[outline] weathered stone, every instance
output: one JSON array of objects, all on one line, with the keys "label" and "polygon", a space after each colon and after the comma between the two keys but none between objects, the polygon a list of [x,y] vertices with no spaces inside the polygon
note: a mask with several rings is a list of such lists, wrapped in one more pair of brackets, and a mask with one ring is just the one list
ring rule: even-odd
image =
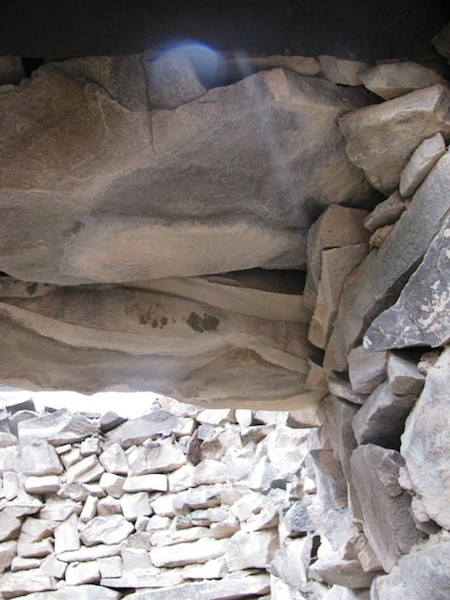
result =
[{"label": "weathered stone", "polygon": [[0,473],[7,471],[18,471],[19,463],[19,458],[17,450],[15,447],[2,447],[0,450]]},{"label": "weathered stone", "polygon": [[[120,592],[104,587],[86,584],[84,585],[71,586],[53,591],[31,593],[26,596],[26,600],[101,600],[118,600],[121,596]],[[24,600],[24,598],[20,598],[17,600]]]},{"label": "weathered stone", "polygon": [[204,538],[190,543],[174,544],[169,546],[155,547],[150,551],[150,556],[154,565],[158,567],[169,567],[180,566],[195,563],[203,563],[223,555],[227,549],[228,541],[226,538],[220,540],[208,538]]},{"label": "weathered stone", "polygon": [[72,413],[66,408],[58,410],[52,414],[24,421],[19,424],[19,437],[22,444],[26,444],[38,439],[44,439],[56,446],[83,440],[96,432],[95,425],[86,418],[77,413]]},{"label": "weathered stone", "polygon": [[356,559],[346,559],[341,556],[339,551],[324,558],[320,558],[309,567],[309,576],[317,575],[324,581],[331,585],[337,585],[349,588],[366,588],[370,586],[372,581],[378,573],[375,572],[367,573],[363,570],[360,562]]},{"label": "weathered stone", "polygon": [[40,518],[51,521],[64,521],[74,513],[79,514],[82,509],[81,505],[77,502],[72,501],[68,499],[63,500],[58,498],[47,498],[45,505],[41,507],[39,514]]},{"label": "weathered stone", "polygon": [[122,548],[120,544],[102,545],[96,545],[91,547],[81,546],[79,550],[62,553],[58,556],[58,560],[66,563],[79,562],[94,561],[101,558],[116,556],[120,554]]},{"label": "weathered stone", "polygon": [[340,296],[347,276],[360,264],[367,254],[368,248],[366,244],[356,244],[354,245],[324,250],[321,255],[321,277],[318,285],[317,298],[307,338],[317,347],[324,349],[329,339],[334,321],[338,311]]},{"label": "weathered stone", "polygon": [[341,586],[334,585],[323,597],[323,600],[370,600],[370,590],[354,590]]},{"label": "weathered stone", "polygon": [[402,439],[401,453],[404,458],[414,492],[420,500],[426,514],[440,526],[450,530],[449,484],[447,450],[450,446],[450,440],[443,416],[447,411],[450,365],[450,351],[446,349],[434,366],[430,368],[425,383],[425,387],[408,419]]},{"label": "weathered stone", "polygon": [[394,226],[393,224],[389,225],[386,225],[376,230],[371,236],[369,242],[369,247],[372,249],[377,248],[381,248],[381,247],[389,236],[393,232]]},{"label": "weathered stone", "polygon": [[97,564],[102,578],[109,577],[117,578],[122,576],[123,570],[122,560],[120,556],[109,557],[101,558],[97,560]]},{"label": "weathered stone", "polygon": [[95,455],[90,455],[69,467],[66,470],[62,478],[66,482],[73,483],[71,482],[88,483],[98,481],[104,472],[103,468]]},{"label": "weathered stone", "polygon": [[[355,165],[363,169],[372,186],[386,194],[390,194],[398,188],[401,173],[412,153],[422,141],[440,131],[446,138],[450,136],[450,122],[448,112],[450,93],[446,87],[440,84],[422,90],[418,90],[386,102],[354,111],[339,118],[340,127],[347,140],[347,152],[350,159]],[[389,157],[383,150],[389,147]]]},{"label": "weathered stone", "polygon": [[417,190],[439,158],[446,152],[446,144],[442,135],[439,131],[434,136],[423,141],[414,152],[401,173],[399,190],[401,195],[405,197],[412,196]]},{"label": "weathered stone", "polygon": [[395,223],[409,206],[410,202],[401,196],[398,192],[395,192],[386,199],[378,204],[371,213],[368,214],[364,221],[364,225],[372,234],[381,227]]},{"label": "weathered stone", "polygon": [[81,563],[70,563],[67,568],[65,574],[65,580],[68,586],[75,586],[90,583],[100,583],[100,574],[98,566],[96,562],[83,562]]},{"label": "weathered stone", "polygon": [[173,471],[186,464],[187,460],[183,452],[177,445],[173,445],[170,441],[155,442],[150,443],[145,446],[137,447],[133,452],[128,455],[129,471],[129,476],[136,476],[154,473],[165,473]]},{"label": "weathered stone", "polygon": [[150,495],[146,492],[139,492],[137,493],[129,493],[125,494],[119,499],[123,514],[127,520],[134,520],[139,516],[144,516],[152,514],[152,509],[150,505]]},{"label": "weathered stone", "polygon": [[79,447],[72,447],[69,445],[64,445],[63,448],[69,447],[68,451],[66,451],[60,454],[61,461],[66,469],[73,465],[81,460],[81,452]]},{"label": "weathered stone", "polygon": [[19,490],[19,481],[18,474],[13,471],[7,471],[2,474],[3,486],[4,500],[9,501],[17,497]]},{"label": "weathered stone", "polygon": [[16,445],[18,441],[16,436],[14,434],[6,432],[1,431],[0,434],[0,448],[4,448],[14,446]]},{"label": "weathered stone", "polygon": [[41,558],[24,558],[20,556],[16,556],[13,560],[11,564],[10,570],[13,572],[22,571],[41,568],[40,567],[42,560]]},{"label": "weathered stone", "polygon": [[174,517],[176,513],[173,504],[176,494],[164,494],[159,497],[152,499],[151,503],[151,507],[155,514],[161,517]]},{"label": "weathered stone", "polygon": [[279,426],[268,437],[268,443],[267,450],[270,461],[278,476],[288,475],[298,470],[307,453],[306,440],[308,435],[306,431],[301,429],[295,429],[285,426]]},{"label": "weathered stone", "polygon": [[23,516],[29,515],[33,515],[37,513],[41,510],[43,506],[43,502],[36,497],[29,495],[24,491],[21,491],[18,496],[8,503],[7,507],[11,509],[14,515],[19,518]]},{"label": "weathered stone", "polygon": [[305,549],[311,554],[311,540],[305,537],[300,539],[286,541],[282,548],[278,549],[275,554],[269,569],[270,573],[281,579],[290,586],[297,589],[301,588],[308,580],[307,573],[307,569],[309,565],[305,563],[304,559]]},{"label": "weathered stone", "polygon": [[173,499],[173,506],[177,509],[183,510],[186,507],[194,510],[199,509],[215,507],[221,505],[220,486],[216,485],[212,486],[200,486],[180,493]]},{"label": "weathered stone", "polygon": [[387,352],[369,353],[364,351],[363,347],[360,346],[351,350],[348,357],[349,371],[349,379],[354,392],[362,394],[369,394],[386,378]]},{"label": "weathered stone", "polygon": [[106,433],[117,427],[123,423],[127,420],[126,418],[118,415],[115,412],[109,411],[101,416],[99,423],[100,430],[104,433]]},{"label": "weathered stone", "polygon": [[334,56],[324,55],[318,56],[318,58],[323,76],[333,83],[344,85],[357,86],[363,84],[358,75],[367,70],[369,64],[361,61],[341,59]]},{"label": "weathered stone", "polygon": [[369,238],[368,232],[364,229],[364,219],[368,213],[362,210],[333,205],[328,208],[310,228],[307,239],[307,275],[304,293],[306,306],[314,311],[322,267],[322,254],[324,250],[367,243]]},{"label": "weathered stone", "polygon": [[393,393],[388,383],[384,383],[377,387],[365,402],[353,419],[353,428],[357,442],[363,444],[372,443],[389,448],[399,448],[400,437],[404,429],[406,419],[417,399],[416,395],[397,396]]},{"label": "weathered stone", "polygon": [[15,85],[19,84],[21,80],[25,78],[25,72],[23,67],[22,60],[20,56],[2,56],[0,59],[0,85],[4,85],[9,84]]},{"label": "weathered stone", "polygon": [[388,379],[390,387],[393,393],[399,395],[419,395],[423,388],[425,381],[425,375],[419,371],[417,365],[417,361],[404,352],[389,352],[388,356],[387,371]]},{"label": "weathered stone", "polygon": [[56,527],[54,532],[55,546],[54,551],[56,555],[58,555],[64,552],[79,550],[80,546],[80,542],[78,528],[78,518],[76,514],[72,514],[68,519]]},{"label": "weathered stone", "polygon": [[38,569],[33,570],[4,573],[0,578],[0,593],[5,598],[11,598],[35,592],[46,592],[55,589],[56,583],[54,578],[42,572]]},{"label": "weathered stone", "polygon": [[51,521],[29,517],[24,520],[21,528],[20,541],[26,536],[30,542],[40,541],[45,538],[53,535],[54,525]]},{"label": "weathered stone", "polygon": [[24,486],[27,492],[31,494],[42,495],[50,494],[58,492],[60,488],[60,480],[59,476],[55,475],[47,475],[42,477],[36,476],[31,476],[27,477],[25,481]]},{"label": "weathered stone", "polygon": [[[332,368],[341,371],[346,369],[346,356],[351,348],[357,344],[372,321],[386,308],[392,305],[393,300],[399,295],[412,271],[423,257],[436,233],[436,224],[441,222],[450,208],[450,153],[446,153],[437,163],[415,195],[408,210],[402,215],[393,232],[379,251],[371,252],[359,267],[352,273],[342,294],[338,317],[325,355],[324,364],[326,369]],[[333,345],[332,351],[327,350]]]},{"label": "weathered stone", "polygon": [[450,276],[450,268],[448,264],[448,238],[450,234],[450,217],[446,217],[440,229],[430,245],[422,262],[406,284],[396,303],[376,318],[368,329],[364,338],[364,346],[369,351],[390,348],[401,348],[420,345],[433,347],[446,345],[450,338],[450,301],[448,297],[447,283]]},{"label": "weathered stone", "polygon": [[373,583],[371,590],[371,600],[390,600],[394,598],[404,597],[410,600],[445,600],[448,596],[450,585],[449,568],[450,544],[448,540],[437,540],[435,542],[420,548],[400,558],[398,564],[389,575],[377,578]]},{"label": "weathered stone", "polygon": [[63,579],[67,564],[61,561],[54,556],[50,555],[43,559],[40,565],[40,569],[42,572],[54,577],[57,579]]},{"label": "weathered stone", "polygon": [[10,567],[12,561],[16,554],[16,550],[17,542],[13,540],[8,541],[0,542],[0,574],[1,574]]},{"label": "weathered stone", "polygon": [[124,490],[124,486],[126,478],[116,474],[112,473],[103,473],[100,479],[99,484],[105,491],[106,493],[115,498],[120,498],[123,494],[124,491],[131,491],[129,490]]},{"label": "weathered stone", "polygon": [[21,519],[16,516],[12,508],[7,506],[0,511],[0,542],[16,538],[19,532],[22,523]]},{"label": "weathered stone", "polygon": [[313,532],[316,528],[309,515],[307,510],[308,504],[302,501],[293,503],[283,516],[282,521],[289,537],[295,537],[304,536],[309,532]]},{"label": "weathered stone", "polygon": [[234,534],[230,539],[226,554],[227,565],[230,572],[251,568],[259,568],[264,569],[270,564],[278,544],[278,536],[276,530],[269,531],[249,532],[240,531]]},{"label": "weathered stone", "polygon": [[107,495],[107,497],[99,500],[97,506],[96,510],[97,516],[107,516],[115,514],[122,514],[123,512],[122,506],[119,499],[113,498]]},{"label": "weathered stone", "polygon": [[41,476],[50,475],[58,475],[62,473],[63,468],[54,447],[44,440],[38,440],[32,444],[22,448],[21,455],[21,469],[24,474],[29,475]]},{"label": "weathered stone", "polygon": [[386,100],[398,97],[418,89],[426,88],[438,84],[446,85],[446,80],[435,71],[412,61],[402,61],[397,63],[391,62],[377,65],[366,70],[359,74],[360,81],[367,89]]},{"label": "weathered stone", "polygon": [[384,570],[390,572],[398,561],[400,556],[409,552],[412,546],[423,539],[424,534],[416,528],[410,511],[411,497],[398,485],[399,468],[405,463],[399,453],[394,450],[388,450],[372,444],[367,444],[356,449],[353,454],[351,460],[353,479],[362,509],[364,532]]},{"label": "weathered stone", "polygon": [[146,475],[140,475],[127,477],[124,482],[123,487],[123,492],[159,491],[165,492],[168,491],[168,483],[167,476],[163,474],[150,474]]},{"label": "weathered stone", "polygon": [[[80,537],[82,543],[87,546],[93,546],[97,544],[101,544],[112,545],[117,544],[126,539],[130,533],[134,531],[133,525],[126,520],[122,515],[113,515],[106,517],[96,517],[81,530]],[[61,561],[64,558],[60,557]]]},{"label": "weathered stone", "polygon": [[119,443],[112,443],[106,447],[99,457],[99,460],[105,471],[119,475],[126,475],[128,471],[128,462],[124,451]]},{"label": "weathered stone", "polygon": [[348,379],[345,375],[337,374],[331,374],[329,378],[328,385],[329,393],[339,398],[347,400],[353,404],[360,405],[364,404],[367,396],[362,394],[358,394],[353,391],[350,383]]},{"label": "weathered stone", "polygon": [[235,516],[229,515],[226,519],[210,524],[210,530],[214,538],[219,539],[226,538],[230,537],[240,529],[239,522]]},{"label": "weathered stone", "polygon": [[170,492],[178,492],[183,491],[193,486],[193,478],[194,466],[188,463],[184,465],[178,469],[168,474],[168,488]]},{"label": "weathered stone", "polygon": [[141,444],[153,436],[167,430],[169,430],[177,424],[177,418],[167,411],[157,409],[134,419],[130,419],[107,434],[109,440],[119,443],[123,448],[128,448],[134,444]]},{"label": "weathered stone", "polygon": [[96,437],[87,438],[81,442],[80,449],[81,456],[86,457],[99,454],[100,450],[100,439]]},{"label": "weathered stone", "polygon": [[164,531],[155,532],[151,537],[151,544],[157,546],[167,546],[175,544],[184,543],[195,541],[200,539],[212,537],[212,532],[209,528],[203,527],[193,527],[184,530]]}]

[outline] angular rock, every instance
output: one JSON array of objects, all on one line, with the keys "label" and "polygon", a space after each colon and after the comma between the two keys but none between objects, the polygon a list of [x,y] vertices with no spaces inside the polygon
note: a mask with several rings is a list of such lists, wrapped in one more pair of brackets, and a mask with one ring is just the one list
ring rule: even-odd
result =
[{"label": "angular rock", "polygon": [[401,453],[404,458],[414,492],[420,501],[427,516],[445,529],[450,529],[450,507],[448,502],[449,492],[449,464],[447,458],[447,450],[450,446],[450,437],[443,418],[446,414],[448,401],[448,391],[450,383],[450,351],[446,349],[434,366],[429,369],[424,388],[407,422],[402,439]]},{"label": "angular rock", "polygon": [[322,75],[331,82],[337,84],[355,86],[363,84],[359,77],[360,74],[367,71],[369,64],[361,61],[341,59],[334,56],[324,55],[320,55],[318,58],[320,64]]},{"label": "angular rock", "polygon": [[150,552],[150,556],[153,564],[158,567],[169,567],[180,566],[195,563],[204,563],[225,554],[229,541],[226,539],[219,540],[208,538],[204,538],[194,542],[170,545],[171,546],[154,547]]},{"label": "angular rock", "polygon": [[360,81],[367,89],[386,100],[398,97],[418,89],[426,88],[438,84],[446,85],[446,80],[435,71],[412,61],[403,61],[395,63],[393,62],[383,64],[379,64],[366,70],[359,74]]},{"label": "angular rock", "polygon": [[97,516],[107,516],[115,514],[122,514],[123,510],[121,505],[120,500],[107,496],[107,497],[99,500],[96,507],[96,512]]},{"label": "angular rock", "polygon": [[4,473],[6,471],[18,471],[19,463],[19,458],[17,450],[15,447],[8,447],[4,448],[0,448],[0,473]]},{"label": "angular rock", "polygon": [[365,351],[361,345],[360,346],[351,350],[348,357],[349,371],[349,379],[354,392],[362,394],[369,394],[386,378],[387,352],[369,353]]},{"label": "angular rock", "polygon": [[435,347],[445,345],[450,340],[450,302],[447,283],[450,276],[450,268],[448,264],[448,238],[450,234],[450,217],[447,216],[429,247],[422,262],[406,284],[396,303],[376,318],[368,329],[364,338],[364,347],[370,351],[388,348],[401,348],[418,345]]},{"label": "angular rock", "polygon": [[372,444],[358,447],[354,452],[351,459],[353,479],[362,509],[364,532],[372,548],[385,571],[390,572],[403,554],[408,553],[412,546],[424,539],[424,534],[416,528],[410,509],[411,503],[411,498],[408,493],[401,488],[398,482],[399,470],[404,463],[400,454],[394,450],[388,450]]},{"label": "angular rock", "polygon": [[146,492],[140,492],[136,493],[124,494],[120,499],[120,503],[124,517],[129,520],[134,520],[138,517],[152,514],[152,509],[150,505],[150,495]]},{"label": "angular rock", "polygon": [[65,574],[65,580],[68,586],[76,586],[89,583],[100,583],[100,572],[96,561],[94,562],[70,563],[67,568]]},{"label": "angular rock", "polygon": [[96,455],[100,453],[100,442],[99,438],[93,437],[89,437],[91,438],[87,438],[81,442],[80,449],[81,456],[86,457],[93,455]]},{"label": "angular rock", "polygon": [[54,556],[48,556],[41,562],[40,569],[42,572],[54,577],[57,579],[63,579],[67,564],[59,560]]},{"label": "angular rock", "polygon": [[55,493],[59,491],[61,485],[59,476],[55,475],[49,475],[40,477],[36,476],[31,476],[27,477],[25,481],[24,486],[26,490],[29,494],[44,495],[51,494]]},{"label": "angular rock", "polygon": [[58,410],[52,414],[24,421],[19,424],[19,437],[22,444],[29,443],[37,439],[43,439],[55,446],[81,441],[91,435],[95,434],[96,429],[94,424],[80,414],[71,412],[67,409],[63,408]]},{"label": "angular rock", "polygon": [[316,528],[309,515],[307,510],[308,504],[303,501],[293,503],[283,516],[282,521],[288,536],[293,538],[301,536],[305,536],[308,532],[313,532]]},{"label": "angular rock", "polygon": [[394,223],[390,225],[386,225],[376,230],[371,236],[369,241],[369,245],[370,249],[379,248],[383,245],[386,240],[393,231],[394,227]]},{"label": "angular rock", "polygon": [[99,456],[99,460],[105,471],[119,475],[126,475],[128,471],[128,464],[125,452],[119,444],[116,442],[107,446]]},{"label": "angular rock", "polygon": [[167,546],[175,544],[184,543],[195,541],[200,539],[212,537],[212,532],[209,528],[203,527],[193,527],[185,530],[171,531],[163,531],[155,532],[151,537],[151,544],[155,546]]},{"label": "angular rock", "polygon": [[197,464],[192,475],[193,486],[202,485],[207,485],[219,483],[225,483],[227,480],[227,474],[225,465],[220,461],[210,459],[206,459]]},{"label": "angular rock", "polygon": [[46,503],[41,509],[39,513],[40,518],[51,521],[64,521],[74,513],[79,514],[82,509],[81,505],[77,502],[72,501],[68,499],[63,500],[58,498],[52,498],[50,499],[46,499]]},{"label": "angular rock", "polygon": [[377,578],[373,583],[371,590],[371,600],[390,600],[394,598],[404,597],[413,600],[445,600],[448,596],[448,592],[450,588],[449,561],[450,542],[446,540],[438,541],[420,548],[400,558],[399,562],[389,575]]},{"label": "angular rock", "polygon": [[360,264],[367,254],[368,248],[366,244],[355,244],[355,245],[325,250],[321,254],[321,277],[318,285],[317,298],[307,338],[317,347],[325,349],[338,311],[340,296],[347,276]]},{"label": "angular rock", "polygon": [[178,469],[168,474],[168,488],[170,492],[178,492],[183,491],[189,488],[193,487],[193,479],[194,465],[187,463],[189,464],[184,465]]},{"label": "angular rock", "polygon": [[81,546],[79,550],[62,553],[58,556],[58,560],[66,563],[79,562],[85,562],[94,561],[101,558],[116,556],[120,554],[122,546],[118,544],[102,545],[96,545],[91,547]]},{"label": "angular rock", "polygon": [[76,514],[72,514],[68,519],[56,527],[54,533],[55,544],[54,551],[56,555],[70,551],[77,551],[80,547],[80,541],[78,529],[78,518]]},{"label": "angular rock", "polygon": [[19,532],[22,523],[21,519],[16,516],[14,510],[8,506],[0,510],[0,542],[7,541],[7,540],[16,538]]},{"label": "angular rock", "polygon": [[76,447],[72,447],[69,445],[65,445],[61,447],[69,449],[60,453],[60,457],[63,464],[66,469],[70,467],[81,460],[81,453],[80,448]]},{"label": "angular rock", "polygon": [[22,525],[21,530],[20,540],[26,536],[30,542],[40,541],[45,538],[52,536],[54,529],[54,524],[50,521],[29,517],[24,520]]},{"label": "angular rock", "polygon": [[0,542],[0,575],[11,566],[12,561],[16,554],[16,550],[17,542],[13,540],[8,541]]},{"label": "angular rock", "polygon": [[403,352],[389,352],[388,356],[387,371],[388,379],[390,387],[393,393],[399,395],[419,395],[424,387],[425,379],[424,374],[419,371],[416,360]]},{"label": "angular rock", "polygon": [[[441,222],[450,208],[450,153],[446,153],[437,163],[415,195],[408,210],[402,216],[396,225],[393,232],[378,252],[371,252],[363,262],[351,275],[343,292],[338,315],[324,360],[325,369],[346,370],[346,356],[351,348],[357,344],[369,325],[383,310],[392,305],[393,300],[399,295],[410,275],[424,255],[436,234],[437,224]],[[328,349],[334,346],[333,351]]]},{"label": "angular rock", "polygon": [[104,587],[86,584],[61,589],[53,591],[31,593],[26,596],[26,600],[109,600],[118,600],[121,596],[120,592]]},{"label": "angular rock", "polygon": [[31,570],[5,573],[0,577],[0,593],[5,598],[11,598],[35,592],[45,592],[54,590],[56,586],[56,582],[54,578],[42,572],[38,569]]},{"label": "angular rock", "polygon": [[177,424],[177,418],[167,411],[161,410],[155,410],[140,417],[128,420],[108,433],[107,438],[112,441],[118,443],[124,448],[128,448],[135,444],[141,444],[153,436],[167,430],[169,430]]},{"label": "angular rock", "polygon": [[307,441],[307,431],[300,429],[295,429],[285,426],[279,426],[269,436],[267,449],[269,458],[272,466],[278,475],[288,475],[295,472],[300,469],[301,464],[307,453],[306,439]]},{"label": "angular rock", "polygon": [[101,416],[99,423],[100,430],[104,433],[106,433],[117,427],[123,423],[127,420],[126,418],[118,415],[115,412],[109,411]]},{"label": "angular rock", "polygon": [[239,531],[230,538],[226,554],[227,565],[230,572],[239,571],[244,569],[255,568],[265,569],[270,563],[278,546],[278,536],[276,530],[252,532]]},{"label": "angular rock", "polygon": [[409,206],[410,202],[401,196],[398,192],[393,192],[388,198],[377,205],[372,212],[368,214],[364,221],[364,226],[373,234],[377,229],[386,225],[394,224],[399,219],[402,214]]},{"label": "angular rock", "polygon": [[113,473],[103,473],[100,479],[99,484],[105,491],[106,493],[115,498],[120,498],[123,494],[124,491],[131,491],[129,490],[124,490],[124,485],[127,480],[127,478],[117,475]]},{"label": "angular rock", "polygon": [[401,195],[405,197],[412,196],[417,190],[439,158],[445,154],[446,150],[445,140],[439,131],[434,136],[424,140],[414,152],[401,173],[399,190]]},{"label": "angular rock", "polygon": [[16,556],[12,561],[10,570],[13,572],[35,569],[39,568],[42,562],[41,558],[23,558],[20,556]]},{"label": "angular rock", "polygon": [[22,448],[21,455],[21,470],[24,474],[29,475],[41,476],[50,475],[58,475],[62,473],[63,467],[53,446],[44,440],[38,440],[32,444]]},{"label": "angular rock", "polygon": [[123,569],[122,564],[122,559],[118,556],[111,557],[101,558],[97,560],[97,564],[102,578],[109,577],[117,578],[122,576]]},{"label": "angular rock", "polygon": [[69,467],[66,470],[63,476],[63,481],[71,483],[73,482],[88,483],[98,481],[104,472],[104,470],[99,461],[95,455],[90,455]]},{"label": "angular rock", "polygon": [[127,477],[123,484],[123,492],[131,492],[129,493],[147,491],[160,491],[164,492],[168,491],[168,480],[166,475],[162,474],[149,474],[145,475],[140,475]]},{"label": "angular rock", "polygon": [[328,386],[329,392],[337,398],[344,399],[353,404],[360,405],[364,404],[364,402],[367,396],[362,394],[358,394],[353,391],[350,383],[345,375],[335,374],[331,374],[328,381]]},{"label": "angular rock", "polygon": [[304,555],[308,553],[311,554],[311,540],[305,536],[304,538],[293,540],[287,540],[283,547],[277,550],[270,566],[270,573],[276,576],[292,587],[297,589],[301,588],[303,584],[307,583],[308,579],[307,572],[308,564],[305,564]]},{"label": "angular rock", "polygon": [[[395,191],[399,185],[401,173],[413,152],[423,140],[441,132],[447,139],[450,135],[450,119],[448,115],[450,99],[450,91],[443,85],[436,85],[422,90],[418,90],[378,105],[363,108],[346,114],[338,119],[339,125],[347,141],[347,153],[352,163],[363,169],[372,186],[387,195]],[[389,157],[383,150],[389,147]]]},{"label": "angular rock", "polygon": [[317,575],[324,581],[331,585],[337,585],[349,588],[365,588],[370,587],[371,583],[378,573],[375,572],[367,573],[363,570],[360,562],[356,559],[345,559],[337,552],[324,558],[320,558],[309,567],[309,576]]},{"label": "angular rock", "polygon": [[129,471],[129,476],[136,476],[157,473],[165,473],[173,471],[186,464],[187,460],[184,454],[178,445],[174,445],[169,442],[151,442],[145,446],[137,447],[133,452],[128,455]]},{"label": "angular rock", "polygon": [[354,417],[352,424],[356,439],[360,444],[373,443],[388,448],[399,448],[399,441],[404,429],[406,420],[417,399],[417,394],[402,396],[394,395],[388,383],[384,383],[375,389]]},{"label": "angular rock", "polygon": [[[87,546],[93,546],[97,544],[113,545],[119,543],[127,538],[129,534],[134,531],[133,525],[126,520],[122,515],[114,515],[106,517],[96,517],[81,530],[80,537],[82,543]],[[61,561],[64,558],[60,557]]]}]

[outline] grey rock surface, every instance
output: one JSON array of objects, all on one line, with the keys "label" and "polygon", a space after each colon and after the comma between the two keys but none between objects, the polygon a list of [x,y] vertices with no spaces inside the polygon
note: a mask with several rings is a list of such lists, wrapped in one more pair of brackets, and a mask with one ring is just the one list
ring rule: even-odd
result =
[{"label": "grey rock surface", "polygon": [[442,134],[439,132],[432,137],[425,139],[414,152],[402,172],[400,178],[399,190],[402,196],[407,197],[412,196],[416,191],[439,158],[446,152],[446,145]]}]

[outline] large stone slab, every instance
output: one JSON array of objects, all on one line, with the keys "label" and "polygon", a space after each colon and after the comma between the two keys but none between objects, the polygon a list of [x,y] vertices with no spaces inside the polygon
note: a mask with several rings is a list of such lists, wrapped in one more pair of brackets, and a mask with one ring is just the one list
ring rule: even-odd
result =
[{"label": "large stone slab", "polygon": [[352,475],[362,510],[364,532],[372,548],[385,571],[390,572],[403,554],[408,553],[412,546],[424,539],[424,534],[416,528],[411,512],[411,498],[407,492],[401,488],[398,482],[399,471],[404,462],[400,454],[394,450],[382,448],[373,444],[360,446],[354,451],[351,460]]},{"label": "large stone slab", "polygon": [[450,383],[450,350],[446,349],[436,363],[428,372],[424,388],[406,424],[405,431],[402,437],[401,453],[405,459],[407,468],[413,489],[427,515],[442,527],[450,530],[450,505],[448,501],[450,497],[448,451],[450,447],[450,436],[443,417],[448,411],[448,391]]},{"label": "large stone slab", "polygon": [[96,432],[95,425],[82,415],[63,408],[49,415],[26,420],[19,423],[19,438],[22,444],[25,444],[35,440],[43,439],[55,446],[76,442],[82,440]]},{"label": "large stone slab", "polygon": [[395,598],[408,598],[408,600],[445,600],[449,597],[450,587],[449,565],[450,549],[450,542],[444,539],[420,548],[401,558],[398,564],[389,575],[376,578],[371,589],[371,600],[391,600]]},{"label": "large stone slab", "polygon": [[431,243],[422,262],[413,274],[401,293],[396,303],[376,318],[369,328],[364,338],[364,345],[369,350],[376,350],[390,348],[402,348],[412,346],[426,346],[437,347],[445,345],[450,340],[450,297],[448,291],[448,283],[450,275],[448,240],[450,236],[450,214],[444,220],[437,234]]},{"label": "large stone slab", "polygon": [[392,232],[379,251],[371,252],[363,262],[352,274],[343,292],[336,324],[328,346],[335,346],[333,352],[327,351],[324,364],[337,370],[345,370],[346,364],[345,357],[349,351],[360,339],[372,321],[384,310],[393,304],[403,288],[411,273],[422,259],[437,232],[438,225],[445,217],[450,208],[450,153],[447,152],[437,163],[414,196],[409,209],[403,214]]},{"label": "large stone slab", "polygon": [[[147,82],[136,56],[121,61],[92,59],[45,65],[22,86],[5,89],[0,100],[2,140],[0,159],[2,221],[0,267],[4,271],[24,280],[71,284],[208,274],[256,267],[292,268],[303,265],[305,258],[303,233],[315,215],[310,198],[321,198],[321,206],[336,203],[364,205],[371,193],[363,174],[348,161],[336,118],[345,112],[366,105],[369,100],[362,89],[347,90],[318,78],[304,77],[283,69],[264,70],[232,85],[216,88],[173,110],[148,110],[146,105],[130,106],[131,88],[137,100]],[[19,235],[28,241],[20,250],[15,241]],[[18,121],[28,124],[23,130],[16,131]]]},{"label": "large stone slab", "polygon": [[[398,188],[401,173],[412,153],[423,140],[441,131],[446,139],[450,136],[450,119],[449,115],[450,91],[444,85],[435,85],[422,90],[418,90],[378,105],[363,108],[342,116],[339,120],[340,127],[347,140],[347,152],[351,161],[357,166],[363,169],[372,186],[388,195]],[[384,152],[389,147],[389,153]]]},{"label": "large stone slab", "polygon": [[25,596],[16,598],[19,600],[47,600],[47,599],[54,600],[117,600],[121,597],[121,593],[112,589],[95,585],[86,584],[82,585],[72,586],[53,591],[29,593]]}]

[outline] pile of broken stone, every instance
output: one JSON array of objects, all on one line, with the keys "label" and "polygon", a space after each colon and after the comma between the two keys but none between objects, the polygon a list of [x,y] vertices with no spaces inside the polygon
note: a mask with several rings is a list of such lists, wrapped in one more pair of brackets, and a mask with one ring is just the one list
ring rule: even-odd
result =
[{"label": "pile of broken stone", "polygon": [[307,448],[309,430],[294,412],[202,409],[161,397],[145,415],[127,420],[111,413],[100,416],[61,409],[55,412],[40,414],[19,405],[4,410],[0,435],[1,508],[0,513],[0,592],[4,598],[120,598],[124,593],[133,598],[241,598],[280,593],[293,586],[300,590],[329,589],[319,582],[308,582],[307,570],[316,550],[315,526],[306,512],[316,488]]}]

